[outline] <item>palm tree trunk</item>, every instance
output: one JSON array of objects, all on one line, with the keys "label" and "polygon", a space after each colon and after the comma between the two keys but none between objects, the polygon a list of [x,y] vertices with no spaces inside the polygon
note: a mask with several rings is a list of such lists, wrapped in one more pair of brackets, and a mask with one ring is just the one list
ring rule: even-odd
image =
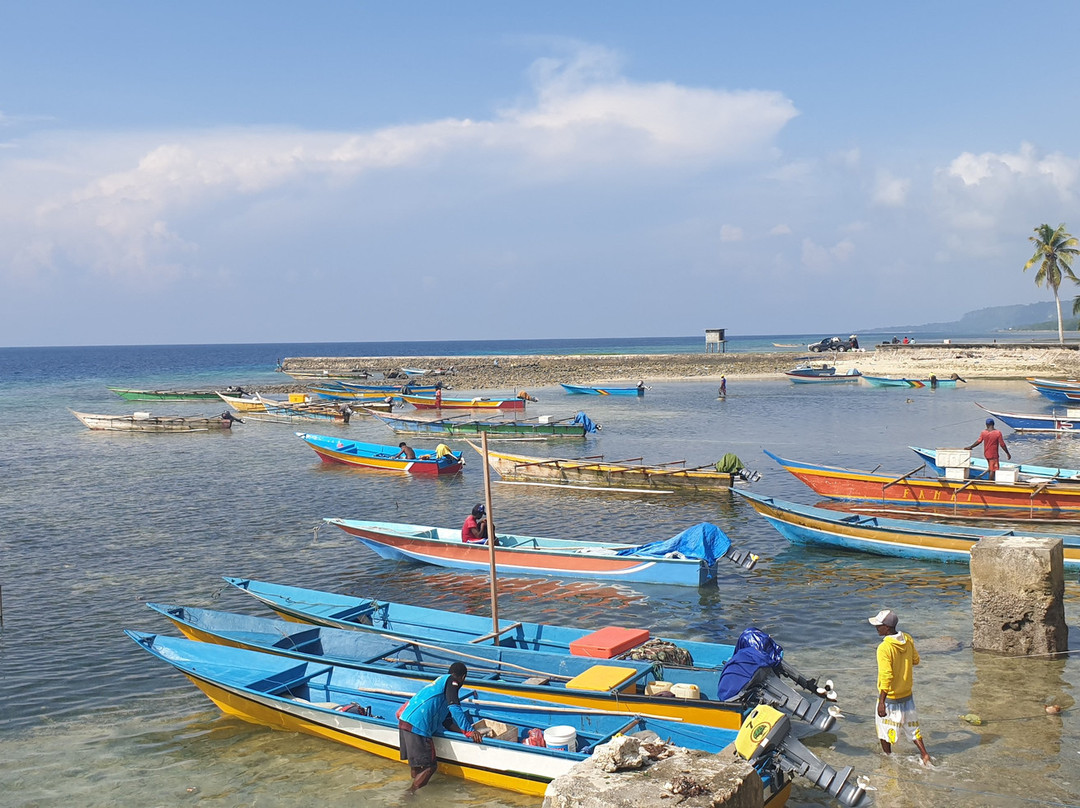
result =
[{"label": "palm tree trunk", "polygon": [[1063,330],[1063,324],[1060,300],[1057,289],[1054,290],[1055,297],[1055,301],[1057,312],[1058,326],[1059,340],[1059,344],[1064,345]]}]

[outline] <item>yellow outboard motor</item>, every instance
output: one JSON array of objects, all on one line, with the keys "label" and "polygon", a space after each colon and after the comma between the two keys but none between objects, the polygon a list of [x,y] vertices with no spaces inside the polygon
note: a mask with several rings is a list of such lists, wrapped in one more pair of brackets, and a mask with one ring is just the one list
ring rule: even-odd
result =
[{"label": "yellow outboard motor", "polygon": [[756,765],[771,757],[773,763],[783,771],[805,777],[849,808],[859,808],[867,803],[865,790],[861,784],[848,782],[853,772],[851,767],[837,770],[822,761],[794,737],[790,736],[791,725],[789,717],[784,713],[768,705],[758,705],[745,719],[736,737],[735,746],[737,753],[747,761]]}]

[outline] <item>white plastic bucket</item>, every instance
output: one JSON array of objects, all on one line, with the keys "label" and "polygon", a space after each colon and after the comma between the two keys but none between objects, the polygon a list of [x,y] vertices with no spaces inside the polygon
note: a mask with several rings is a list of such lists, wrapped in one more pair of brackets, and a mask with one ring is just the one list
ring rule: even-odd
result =
[{"label": "white plastic bucket", "polygon": [[685,699],[700,699],[700,691],[698,685],[694,684],[680,683],[676,683],[671,688],[671,692],[675,697]]},{"label": "white plastic bucket", "polygon": [[563,725],[546,728],[543,733],[546,746],[552,749],[560,749],[568,751],[577,751],[576,736],[576,731],[574,727]]}]

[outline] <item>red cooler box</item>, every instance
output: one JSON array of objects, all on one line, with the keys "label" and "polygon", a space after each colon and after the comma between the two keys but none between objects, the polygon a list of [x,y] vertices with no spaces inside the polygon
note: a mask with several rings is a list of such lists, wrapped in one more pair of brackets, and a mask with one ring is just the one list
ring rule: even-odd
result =
[{"label": "red cooler box", "polygon": [[649,631],[644,629],[633,629],[618,627],[605,627],[570,643],[569,647],[572,655],[608,659],[612,658],[647,641],[650,636]]}]

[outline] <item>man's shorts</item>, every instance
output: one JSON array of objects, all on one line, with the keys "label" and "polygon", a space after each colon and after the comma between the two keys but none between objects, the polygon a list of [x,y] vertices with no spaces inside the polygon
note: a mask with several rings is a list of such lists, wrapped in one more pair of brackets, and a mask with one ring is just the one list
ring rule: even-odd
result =
[{"label": "man's shorts", "polygon": [[403,727],[399,721],[399,741],[400,759],[408,761],[410,768],[417,769],[427,768],[436,764],[436,757],[433,739],[419,735]]},{"label": "man's shorts", "polygon": [[891,744],[896,743],[902,729],[910,742],[922,738],[919,726],[917,713],[913,697],[897,700],[885,699],[886,714],[885,718],[875,715],[878,738]]}]

